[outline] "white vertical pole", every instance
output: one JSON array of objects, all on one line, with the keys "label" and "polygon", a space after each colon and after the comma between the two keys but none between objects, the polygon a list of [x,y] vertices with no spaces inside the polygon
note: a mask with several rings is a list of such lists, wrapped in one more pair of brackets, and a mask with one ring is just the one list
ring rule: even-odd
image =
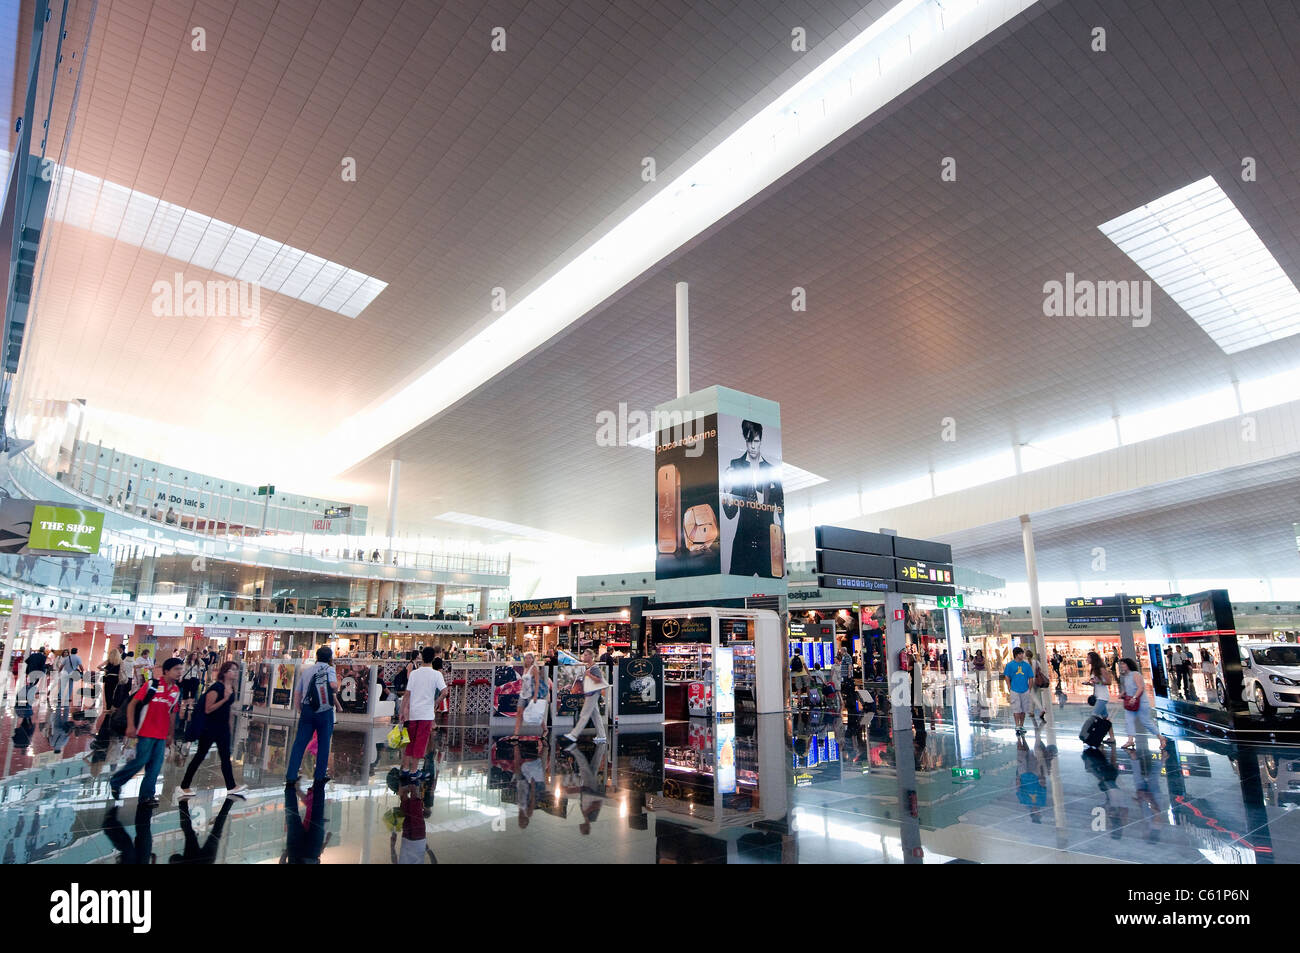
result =
[{"label": "white vertical pole", "polygon": [[689,317],[688,282],[676,282],[676,351],[677,397],[683,397],[690,393],[689,346]]},{"label": "white vertical pole", "polygon": [[1033,539],[1032,528],[1029,515],[1025,514],[1019,517],[1022,527],[1022,541],[1026,560],[1027,582],[1029,590],[1032,628],[1033,632],[1033,646],[1036,658],[1041,662],[1045,661],[1045,644],[1037,574],[1036,556]]},{"label": "white vertical pole", "polygon": [[395,458],[390,461],[390,476],[388,492],[387,519],[387,555],[386,562],[391,563],[393,551],[393,538],[396,532],[397,511],[400,468],[400,460]]}]

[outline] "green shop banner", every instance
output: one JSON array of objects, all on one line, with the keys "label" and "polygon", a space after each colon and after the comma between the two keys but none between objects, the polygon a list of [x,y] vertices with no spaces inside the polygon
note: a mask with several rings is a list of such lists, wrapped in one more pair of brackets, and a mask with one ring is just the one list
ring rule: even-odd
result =
[{"label": "green shop banner", "polygon": [[97,555],[104,522],[104,512],[96,510],[68,508],[37,503],[33,509],[33,514],[28,549],[33,551],[75,556]]}]

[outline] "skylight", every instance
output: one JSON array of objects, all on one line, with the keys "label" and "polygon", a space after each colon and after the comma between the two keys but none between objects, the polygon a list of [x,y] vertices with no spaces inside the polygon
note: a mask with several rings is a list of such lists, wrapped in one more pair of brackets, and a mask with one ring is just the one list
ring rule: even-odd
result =
[{"label": "skylight", "polygon": [[267,237],[74,169],[64,168],[55,173],[60,177],[58,193],[51,214],[52,219],[234,279],[256,283],[265,291],[287,296],[350,318],[356,318],[387,286],[387,282]]},{"label": "skylight", "polygon": [[1161,287],[1228,355],[1300,333],[1300,292],[1215,180],[1208,176],[1098,227]]}]

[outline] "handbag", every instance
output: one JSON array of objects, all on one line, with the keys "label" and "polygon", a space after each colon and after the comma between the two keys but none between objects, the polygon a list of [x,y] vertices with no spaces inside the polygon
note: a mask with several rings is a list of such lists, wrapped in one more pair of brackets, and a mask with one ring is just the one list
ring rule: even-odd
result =
[{"label": "handbag", "polygon": [[1090,707],[1095,706],[1096,700],[1096,695],[1089,695],[1085,703]]},{"label": "handbag", "polygon": [[1050,685],[1050,679],[1044,674],[1039,666],[1035,662],[1035,679],[1034,681],[1035,687],[1040,688],[1046,687]]},{"label": "handbag", "polygon": [[1137,712],[1141,706],[1141,694],[1132,696],[1124,695],[1123,700],[1124,710],[1131,712]]}]

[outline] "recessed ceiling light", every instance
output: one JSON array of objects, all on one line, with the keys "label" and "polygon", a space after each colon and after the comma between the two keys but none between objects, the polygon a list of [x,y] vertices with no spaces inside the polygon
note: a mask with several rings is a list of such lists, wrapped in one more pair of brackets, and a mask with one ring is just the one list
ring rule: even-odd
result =
[{"label": "recessed ceiling light", "polygon": [[1213,177],[1209,176],[1098,226],[1100,230],[1143,269],[1226,353],[1234,353],[1300,333],[1300,292]]}]

